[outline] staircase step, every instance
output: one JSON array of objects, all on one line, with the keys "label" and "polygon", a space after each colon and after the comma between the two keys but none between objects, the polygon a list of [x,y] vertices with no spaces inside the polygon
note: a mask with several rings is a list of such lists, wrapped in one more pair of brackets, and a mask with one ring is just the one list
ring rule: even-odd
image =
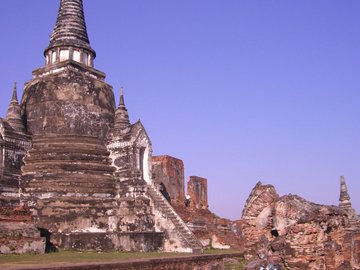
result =
[{"label": "staircase step", "polygon": [[162,195],[158,193],[154,187],[150,185],[149,184],[147,191],[148,193],[154,201],[154,203],[160,207],[166,215],[173,223],[174,224],[176,229],[185,242],[186,242],[193,251],[195,253],[201,253],[202,251],[202,246],[201,244],[195,236],[172,208]]}]

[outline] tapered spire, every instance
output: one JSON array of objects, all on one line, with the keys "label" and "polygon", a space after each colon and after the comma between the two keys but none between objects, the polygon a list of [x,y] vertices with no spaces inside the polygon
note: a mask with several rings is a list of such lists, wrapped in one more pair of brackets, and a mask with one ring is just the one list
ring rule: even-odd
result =
[{"label": "tapered spire", "polygon": [[125,128],[129,127],[130,124],[129,117],[125,104],[124,97],[123,87],[121,87],[120,92],[120,98],[119,105],[115,113],[115,123],[114,128],[115,126],[115,131],[123,130]]},{"label": "tapered spire", "polygon": [[121,87],[120,92],[120,96],[119,107],[121,107],[125,109],[126,110],[124,98],[123,87]]},{"label": "tapered spire", "polygon": [[339,201],[340,199],[340,205],[351,205],[350,201],[350,197],[348,191],[344,176],[341,176],[340,179],[340,196]]},{"label": "tapered spire", "polygon": [[54,30],[51,36],[50,41],[50,45],[61,41],[70,42],[81,42],[89,46],[89,41],[84,14],[83,7],[83,0],[61,0],[60,6],[57,19]]},{"label": "tapered spire", "polygon": [[344,176],[341,176],[340,179],[340,199],[339,197],[340,202],[339,206],[346,211],[347,214],[349,218],[350,222],[358,222],[359,220],[358,216],[357,216],[356,212],[352,207],[348,190],[345,180]]},{"label": "tapered spire", "polygon": [[84,13],[83,4],[83,0],[61,0],[56,23],[50,39],[50,43],[45,52],[45,56],[47,56],[47,64],[52,64],[71,59],[89,66],[92,66],[92,60],[96,57],[95,51],[91,48],[88,36]]},{"label": "tapered spire", "polygon": [[18,104],[17,91],[17,84],[18,83],[14,82],[13,93],[11,103],[15,103]]},{"label": "tapered spire", "polygon": [[11,127],[17,131],[24,132],[25,128],[21,117],[21,110],[18,101],[17,94],[17,90],[16,81],[14,84],[12,98],[8,108],[6,118]]}]

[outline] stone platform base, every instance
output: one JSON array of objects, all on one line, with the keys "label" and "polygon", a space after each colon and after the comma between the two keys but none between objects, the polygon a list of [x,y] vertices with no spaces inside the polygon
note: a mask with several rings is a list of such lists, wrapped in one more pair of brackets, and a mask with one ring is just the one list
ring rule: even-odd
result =
[{"label": "stone platform base", "polygon": [[51,234],[50,241],[54,246],[63,250],[77,250],[75,251],[94,250],[104,252],[112,251],[116,250],[121,251],[128,251],[145,252],[162,251],[163,249],[164,236],[162,232],[130,232],[128,233],[75,233],[69,234],[57,233]]}]

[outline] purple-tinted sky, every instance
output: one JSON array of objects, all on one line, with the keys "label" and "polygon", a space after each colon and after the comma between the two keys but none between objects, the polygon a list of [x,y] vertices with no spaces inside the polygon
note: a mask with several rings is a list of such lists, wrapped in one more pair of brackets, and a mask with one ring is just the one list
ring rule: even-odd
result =
[{"label": "purple-tinted sky", "polygon": [[[318,0],[268,0],[225,0],[84,0],[85,12],[91,44],[97,53],[94,67],[107,73],[107,82],[113,85],[117,99],[120,86],[124,86],[126,102],[132,121],[142,120],[153,143],[154,156],[165,153],[184,160],[186,176],[196,175],[208,178],[210,208],[221,216],[236,219],[240,217],[246,198],[257,181],[274,184],[280,194],[297,194],[308,200],[324,204],[338,204],[340,175],[345,175],[354,207],[360,212],[360,75],[360,0]],[[31,71],[44,65],[43,51],[47,45],[56,19],[59,0],[1,0],[0,19],[0,115],[4,117],[11,97],[13,81],[17,80],[20,95],[25,82],[31,79]]]}]

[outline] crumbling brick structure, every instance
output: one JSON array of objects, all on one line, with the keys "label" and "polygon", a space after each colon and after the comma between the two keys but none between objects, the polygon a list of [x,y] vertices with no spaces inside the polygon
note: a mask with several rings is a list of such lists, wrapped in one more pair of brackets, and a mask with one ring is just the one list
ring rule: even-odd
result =
[{"label": "crumbling brick structure", "polygon": [[157,156],[152,159],[153,174],[154,182],[158,185],[163,183],[171,198],[171,203],[177,212],[190,228],[205,247],[219,248],[224,249],[234,248],[239,249],[240,245],[235,234],[232,229],[232,223],[230,220],[221,218],[217,216],[208,209],[207,179],[195,176],[191,176],[187,185],[187,193],[190,197],[190,203],[187,207],[185,202],[184,175],[184,164],[182,160],[169,156]]}]

